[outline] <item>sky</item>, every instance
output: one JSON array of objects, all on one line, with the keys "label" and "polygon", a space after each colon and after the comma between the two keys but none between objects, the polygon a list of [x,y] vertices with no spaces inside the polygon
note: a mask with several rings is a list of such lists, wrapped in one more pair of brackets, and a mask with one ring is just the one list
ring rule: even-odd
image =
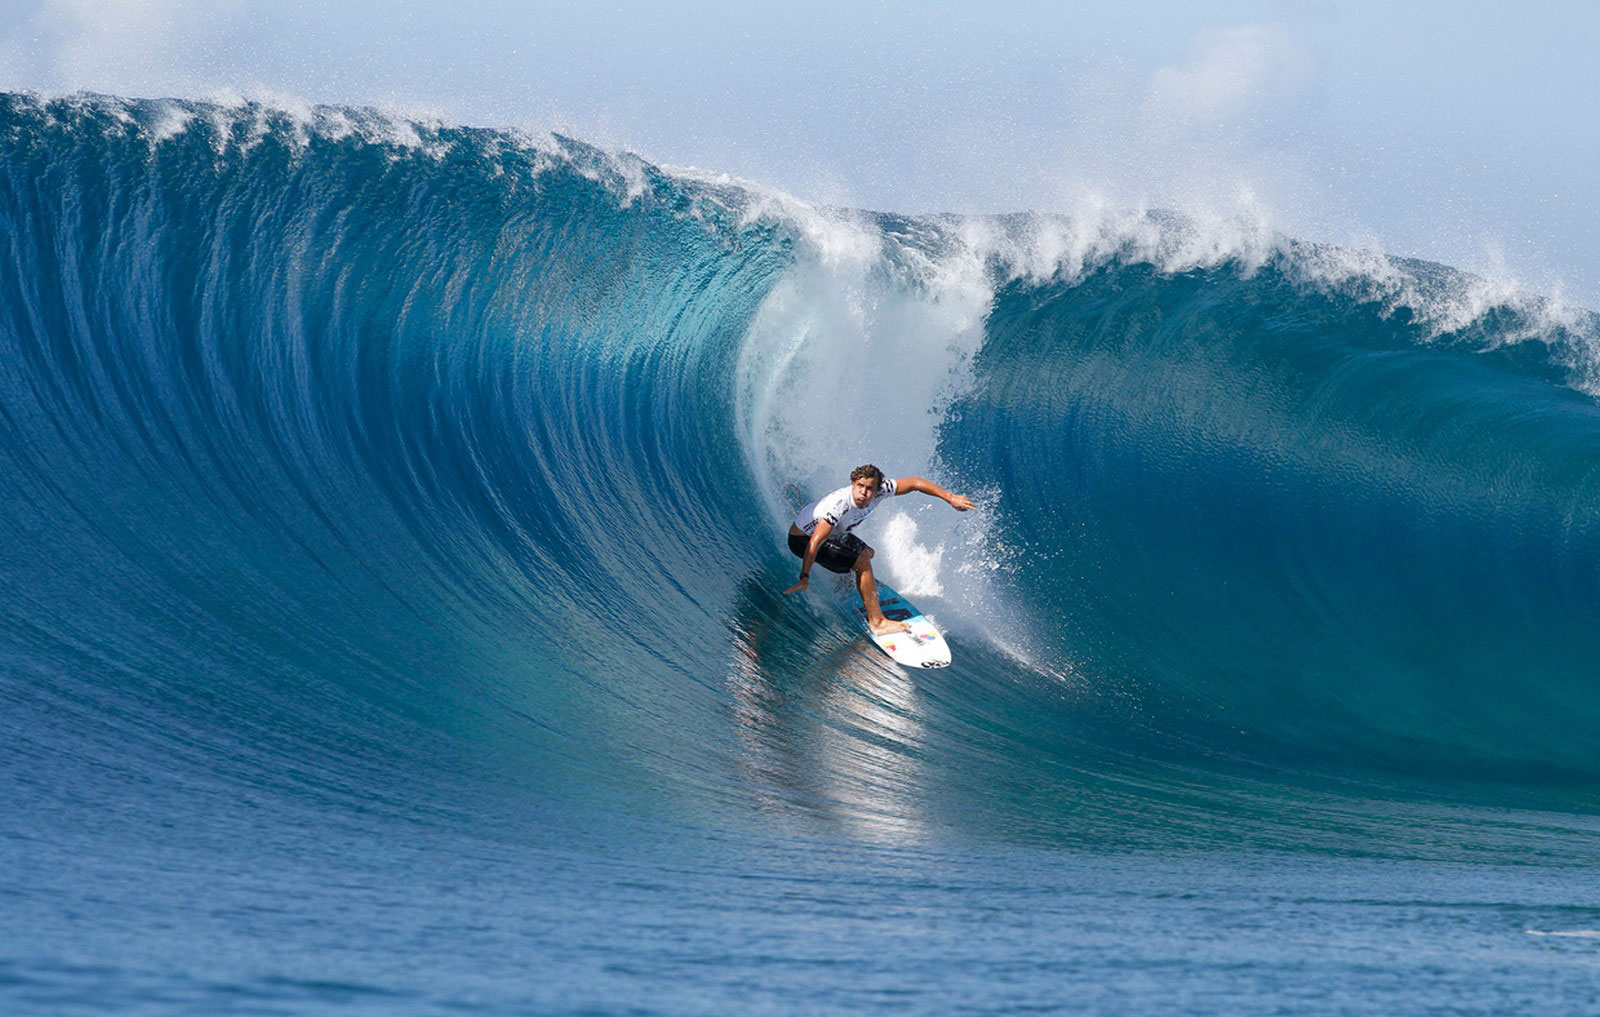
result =
[{"label": "sky", "polygon": [[813,201],[906,212],[1074,211],[1085,202],[1259,215],[1286,233],[1446,262],[1600,307],[1600,2],[1158,2],[1135,3],[667,2],[584,3],[250,0],[0,0],[0,89],[197,98],[255,97],[359,105],[455,122],[562,132],[665,164],[730,173]]}]

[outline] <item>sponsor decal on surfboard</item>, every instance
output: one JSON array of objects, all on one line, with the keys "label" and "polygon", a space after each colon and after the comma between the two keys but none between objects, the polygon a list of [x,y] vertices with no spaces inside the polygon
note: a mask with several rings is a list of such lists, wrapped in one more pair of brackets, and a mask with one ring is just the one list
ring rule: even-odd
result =
[{"label": "sponsor decal on surfboard", "polygon": [[[880,605],[887,619],[905,622],[910,628],[906,631],[880,635],[872,634],[868,627],[869,637],[895,662],[905,667],[936,668],[948,666],[952,661],[948,644],[928,617],[890,587],[879,584]],[[866,609],[858,605],[855,612],[859,621],[865,626]]]}]

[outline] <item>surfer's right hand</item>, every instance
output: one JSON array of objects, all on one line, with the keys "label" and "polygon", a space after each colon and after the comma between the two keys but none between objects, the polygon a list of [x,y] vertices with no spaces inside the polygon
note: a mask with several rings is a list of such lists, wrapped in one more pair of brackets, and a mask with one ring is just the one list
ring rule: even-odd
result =
[{"label": "surfer's right hand", "polygon": [[808,589],[809,581],[808,577],[801,577],[797,583],[784,591],[785,596],[798,592],[804,591]]}]

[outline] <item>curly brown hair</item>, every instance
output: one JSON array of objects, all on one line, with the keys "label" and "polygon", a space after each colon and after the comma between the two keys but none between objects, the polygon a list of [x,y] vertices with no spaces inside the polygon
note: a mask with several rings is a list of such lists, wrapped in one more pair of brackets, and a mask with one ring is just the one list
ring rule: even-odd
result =
[{"label": "curly brown hair", "polygon": [[884,475],[881,469],[871,464],[864,464],[853,470],[850,476],[851,482],[867,477],[875,478],[876,486],[881,489],[884,482]]}]

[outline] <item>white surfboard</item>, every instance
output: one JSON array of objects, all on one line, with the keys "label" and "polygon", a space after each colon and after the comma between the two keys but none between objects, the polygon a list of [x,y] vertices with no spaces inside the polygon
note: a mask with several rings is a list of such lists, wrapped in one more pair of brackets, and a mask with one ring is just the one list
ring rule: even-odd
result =
[{"label": "white surfboard", "polygon": [[[881,608],[888,619],[906,622],[910,627],[909,631],[878,635],[869,633],[874,642],[897,663],[909,668],[941,668],[949,665],[952,659],[948,644],[943,635],[923,613],[889,586],[879,583],[878,590]],[[857,603],[856,614],[862,626],[866,627],[865,607]]]}]

